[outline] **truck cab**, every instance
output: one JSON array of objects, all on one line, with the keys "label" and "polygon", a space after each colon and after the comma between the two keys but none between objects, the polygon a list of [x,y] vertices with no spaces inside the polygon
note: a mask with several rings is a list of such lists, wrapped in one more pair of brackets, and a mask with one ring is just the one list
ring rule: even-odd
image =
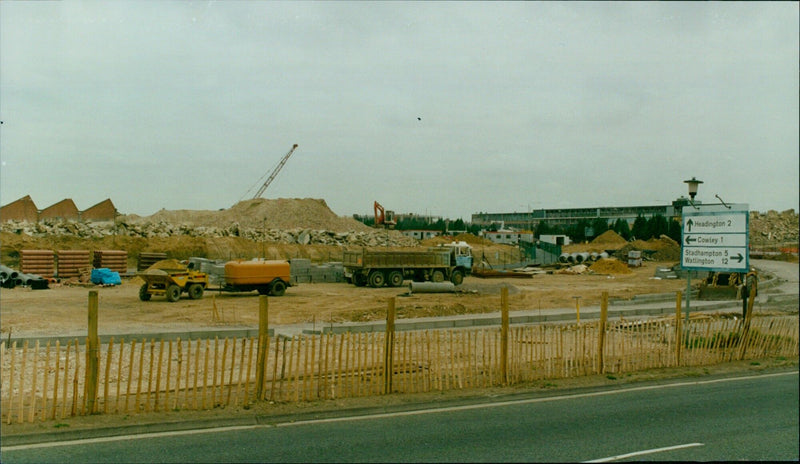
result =
[{"label": "truck cab", "polygon": [[454,266],[464,268],[468,274],[472,270],[473,259],[471,251],[472,249],[470,245],[463,241],[453,242],[449,244],[441,244],[437,247],[444,248],[449,248],[451,251],[451,265]]}]

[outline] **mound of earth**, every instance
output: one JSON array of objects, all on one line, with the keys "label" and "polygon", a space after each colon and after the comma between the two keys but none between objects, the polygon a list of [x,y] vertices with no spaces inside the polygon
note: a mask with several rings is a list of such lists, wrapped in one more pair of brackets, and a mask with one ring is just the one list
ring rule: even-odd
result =
[{"label": "mound of earth", "polygon": [[323,199],[263,199],[259,198],[239,202],[230,208],[216,211],[204,210],[162,210],[150,216],[142,217],[132,215],[123,217],[122,220],[135,224],[148,223],[165,223],[187,225],[195,227],[218,227],[222,224],[231,224],[235,223],[244,228],[277,229],[283,230],[300,229],[326,230],[335,232],[368,231],[372,229],[352,218],[338,216],[331,210]]},{"label": "mound of earth", "polygon": [[588,268],[593,272],[599,274],[628,274],[632,272],[626,264],[614,258],[601,258]]}]

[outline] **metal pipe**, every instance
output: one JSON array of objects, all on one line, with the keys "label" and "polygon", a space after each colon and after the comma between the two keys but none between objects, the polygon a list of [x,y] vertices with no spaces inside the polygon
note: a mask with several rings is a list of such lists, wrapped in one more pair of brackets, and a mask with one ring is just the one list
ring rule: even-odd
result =
[{"label": "metal pipe", "polygon": [[451,282],[412,282],[409,285],[409,291],[412,293],[450,293],[455,292],[455,285]]}]

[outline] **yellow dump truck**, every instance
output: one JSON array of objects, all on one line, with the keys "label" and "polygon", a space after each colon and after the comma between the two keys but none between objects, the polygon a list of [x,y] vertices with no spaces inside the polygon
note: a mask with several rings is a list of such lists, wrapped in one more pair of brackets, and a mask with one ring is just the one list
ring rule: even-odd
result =
[{"label": "yellow dump truck", "polygon": [[179,300],[182,293],[187,293],[190,299],[198,299],[202,298],[204,291],[208,285],[208,276],[206,273],[185,269],[151,269],[138,273],[138,277],[142,278],[146,282],[140,287],[139,296],[140,300],[145,301],[149,301],[153,295],[166,297],[167,301],[174,302]]}]

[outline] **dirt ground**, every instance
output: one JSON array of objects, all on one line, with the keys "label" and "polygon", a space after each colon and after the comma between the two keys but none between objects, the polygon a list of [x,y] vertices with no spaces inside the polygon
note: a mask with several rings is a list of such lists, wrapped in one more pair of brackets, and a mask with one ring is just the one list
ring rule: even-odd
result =
[{"label": "dirt ground", "polygon": [[[500,278],[484,279],[472,276],[466,278],[460,293],[442,294],[408,294],[408,287],[384,288],[356,287],[346,283],[302,284],[289,288],[283,297],[268,297],[270,326],[303,323],[324,324],[357,321],[385,320],[388,299],[396,297],[397,319],[496,312],[500,310],[501,286],[509,286],[509,307],[510,311],[576,307],[574,297],[580,296],[580,306],[599,305],[602,292],[607,291],[611,299],[630,299],[635,295],[674,292],[685,289],[686,281],[681,279],[653,279],[654,273],[659,267],[669,267],[675,263],[646,262],[643,266],[625,274],[540,274],[527,278]],[[207,291],[201,300],[191,300],[185,297],[173,304],[155,296],[150,302],[139,301],[138,291],[142,281],[135,277],[123,280],[122,285],[112,287],[54,284],[45,291],[19,287],[0,291],[0,309],[3,337],[80,334],[86,332],[88,297],[89,291],[96,290],[99,296],[99,332],[103,334],[195,329],[214,327],[256,326],[258,322],[258,293],[223,293]]]}]

